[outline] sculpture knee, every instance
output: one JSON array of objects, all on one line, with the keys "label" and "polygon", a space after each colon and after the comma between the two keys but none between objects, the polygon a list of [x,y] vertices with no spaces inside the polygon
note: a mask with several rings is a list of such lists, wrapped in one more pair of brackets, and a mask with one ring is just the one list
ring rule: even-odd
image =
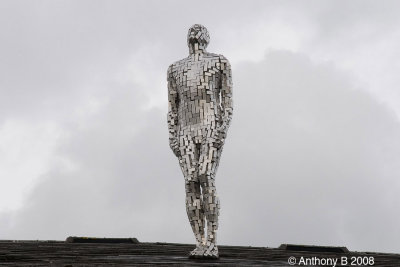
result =
[{"label": "sculpture knee", "polygon": [[213,179],[209,176],[204,176],[202,180],[203,180],[202,184],[203,200],[203,207],[205,215],[208,221],[217,221],[218,219],[220,204],[219,198],[217,194],[215,184],[215,180]]},{"label": "sculpture knee", "polygon": [[203,207],[205,215],[208,221],[214,221],[218,220],[220,206],[219,197],[215,194],[216,195],[207,194],[209,195],[204,195]]},{"label": "sculpture knee", "polygon": [[190,220],[196,220],[201,219],[203,211],[203,206],[202,206],[200,186],[199,182],[189,181],[188,180],[185,184],[186,194],[186,207],[188,215]]}]

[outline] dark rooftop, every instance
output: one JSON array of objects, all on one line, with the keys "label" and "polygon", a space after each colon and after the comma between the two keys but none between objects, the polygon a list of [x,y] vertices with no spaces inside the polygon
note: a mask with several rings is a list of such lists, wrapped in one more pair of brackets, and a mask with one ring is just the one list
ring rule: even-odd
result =
[{"label": "dark rooftop", "polygon": [[[299,261],[309,259],[308,263],[314,259],[314,263],[302,265],[306,266],[334,266],[325,260],[337,259],[337,266],[350,266],[353,258],[361,263],[364,259],[364,265],[360,264],[353,266],[371,266],[371,256],[375,266],[400,267],[400,254],[361,252],[352,252],[343,247],[326,247],[291,245],[283,245],[278,248],[255,247],[245,246],[219,246],[220,260],[200,260],[188,259],[188,253],[193,249],[195,245],[171,243],[158,243],[139,242],[135,239],[111,239],[85,240],[68,238],[68,242],[60,241],[20,241],[6,240],[0,241],[0,266],[150,266],[154,265],[163,266],[272,266],[276,267],[283,266],[290,266],[287,261],[291,257],[295,257],[297,263],[293,266],[298,266]],[[342,265],[340,262],[342,257],[349,259],[347,265]]]}]

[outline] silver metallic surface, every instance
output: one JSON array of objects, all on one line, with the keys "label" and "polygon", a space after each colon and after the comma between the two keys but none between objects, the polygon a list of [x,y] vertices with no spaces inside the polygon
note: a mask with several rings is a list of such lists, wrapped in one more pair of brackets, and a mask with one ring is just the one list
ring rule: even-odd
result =
[{"label": "silver metallic surface", "polygon": [[233,111],[232,102],[232,87],[231,68],[227,59],[222,55],[210,53],[206,51],[210,38],[208,31],[203,25],[195,24],[188,31],[187,41],[189,48],[189,56],[169,66],[167,75],[168,85],[168,99],[169,103],[168,116],[169,138],[170,146],[179,161],[185,179],[186,199],[186,208],[189,220],[197,242],[196,249],[191,253],[191,257],[218,257],[218,249],[216,245],[216,234],[218,227],[218,220],[220,205],[215,186],[215,177],[224,143],[231,120]]}]

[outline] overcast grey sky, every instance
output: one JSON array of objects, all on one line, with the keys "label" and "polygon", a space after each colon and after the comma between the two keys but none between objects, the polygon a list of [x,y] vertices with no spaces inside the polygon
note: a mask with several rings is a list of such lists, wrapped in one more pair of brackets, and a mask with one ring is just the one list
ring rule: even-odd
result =
[{"label": "overcast grey sky", "polygon": [[224,54],[232,63],[234,88],[234,116],[216,178],[217,189],[221,200],[219,244],[275,247],[282,243],[347,246],[350,250],[365,251],[400,252],[400,120],[400,75],[400,22],[398,1],[110,1],[39,1],[1,1],[0,14],[0,239],[64,239],[69,235],[107,237],[137,237],[140,241],[195,242],[185,212],[184,180],[177,161],[168,147],[166,70],[169,64],[188,55],[186,32],[192,24],[201,23],[209,29],[211,37],[208,51]]}]

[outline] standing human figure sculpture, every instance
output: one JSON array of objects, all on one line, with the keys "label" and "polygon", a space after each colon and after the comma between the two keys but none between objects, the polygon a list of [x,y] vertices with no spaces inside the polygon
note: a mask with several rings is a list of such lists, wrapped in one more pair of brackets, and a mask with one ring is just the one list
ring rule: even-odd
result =
[{"label": "standing human figure sculpture", "polygon": [[197,243],[195,248],[188,257],[200,257],[219,258],[216,235],[218,227],[218,220],[220,205],[215,186],[215,177],[227,131],[231,121],[233,109],[232,102],[232,81],[230,64],[224,56],[207,52],[206,48],[210,39],[207,29],[199,24],[195,24],[188,30],[187,41],[189,49],[189,56],[170,65],[168,69],[168,99],[169,103],[168,114],[169,139],[170,147],[178,158],[185,179],[186,201],[187,214]]}]

